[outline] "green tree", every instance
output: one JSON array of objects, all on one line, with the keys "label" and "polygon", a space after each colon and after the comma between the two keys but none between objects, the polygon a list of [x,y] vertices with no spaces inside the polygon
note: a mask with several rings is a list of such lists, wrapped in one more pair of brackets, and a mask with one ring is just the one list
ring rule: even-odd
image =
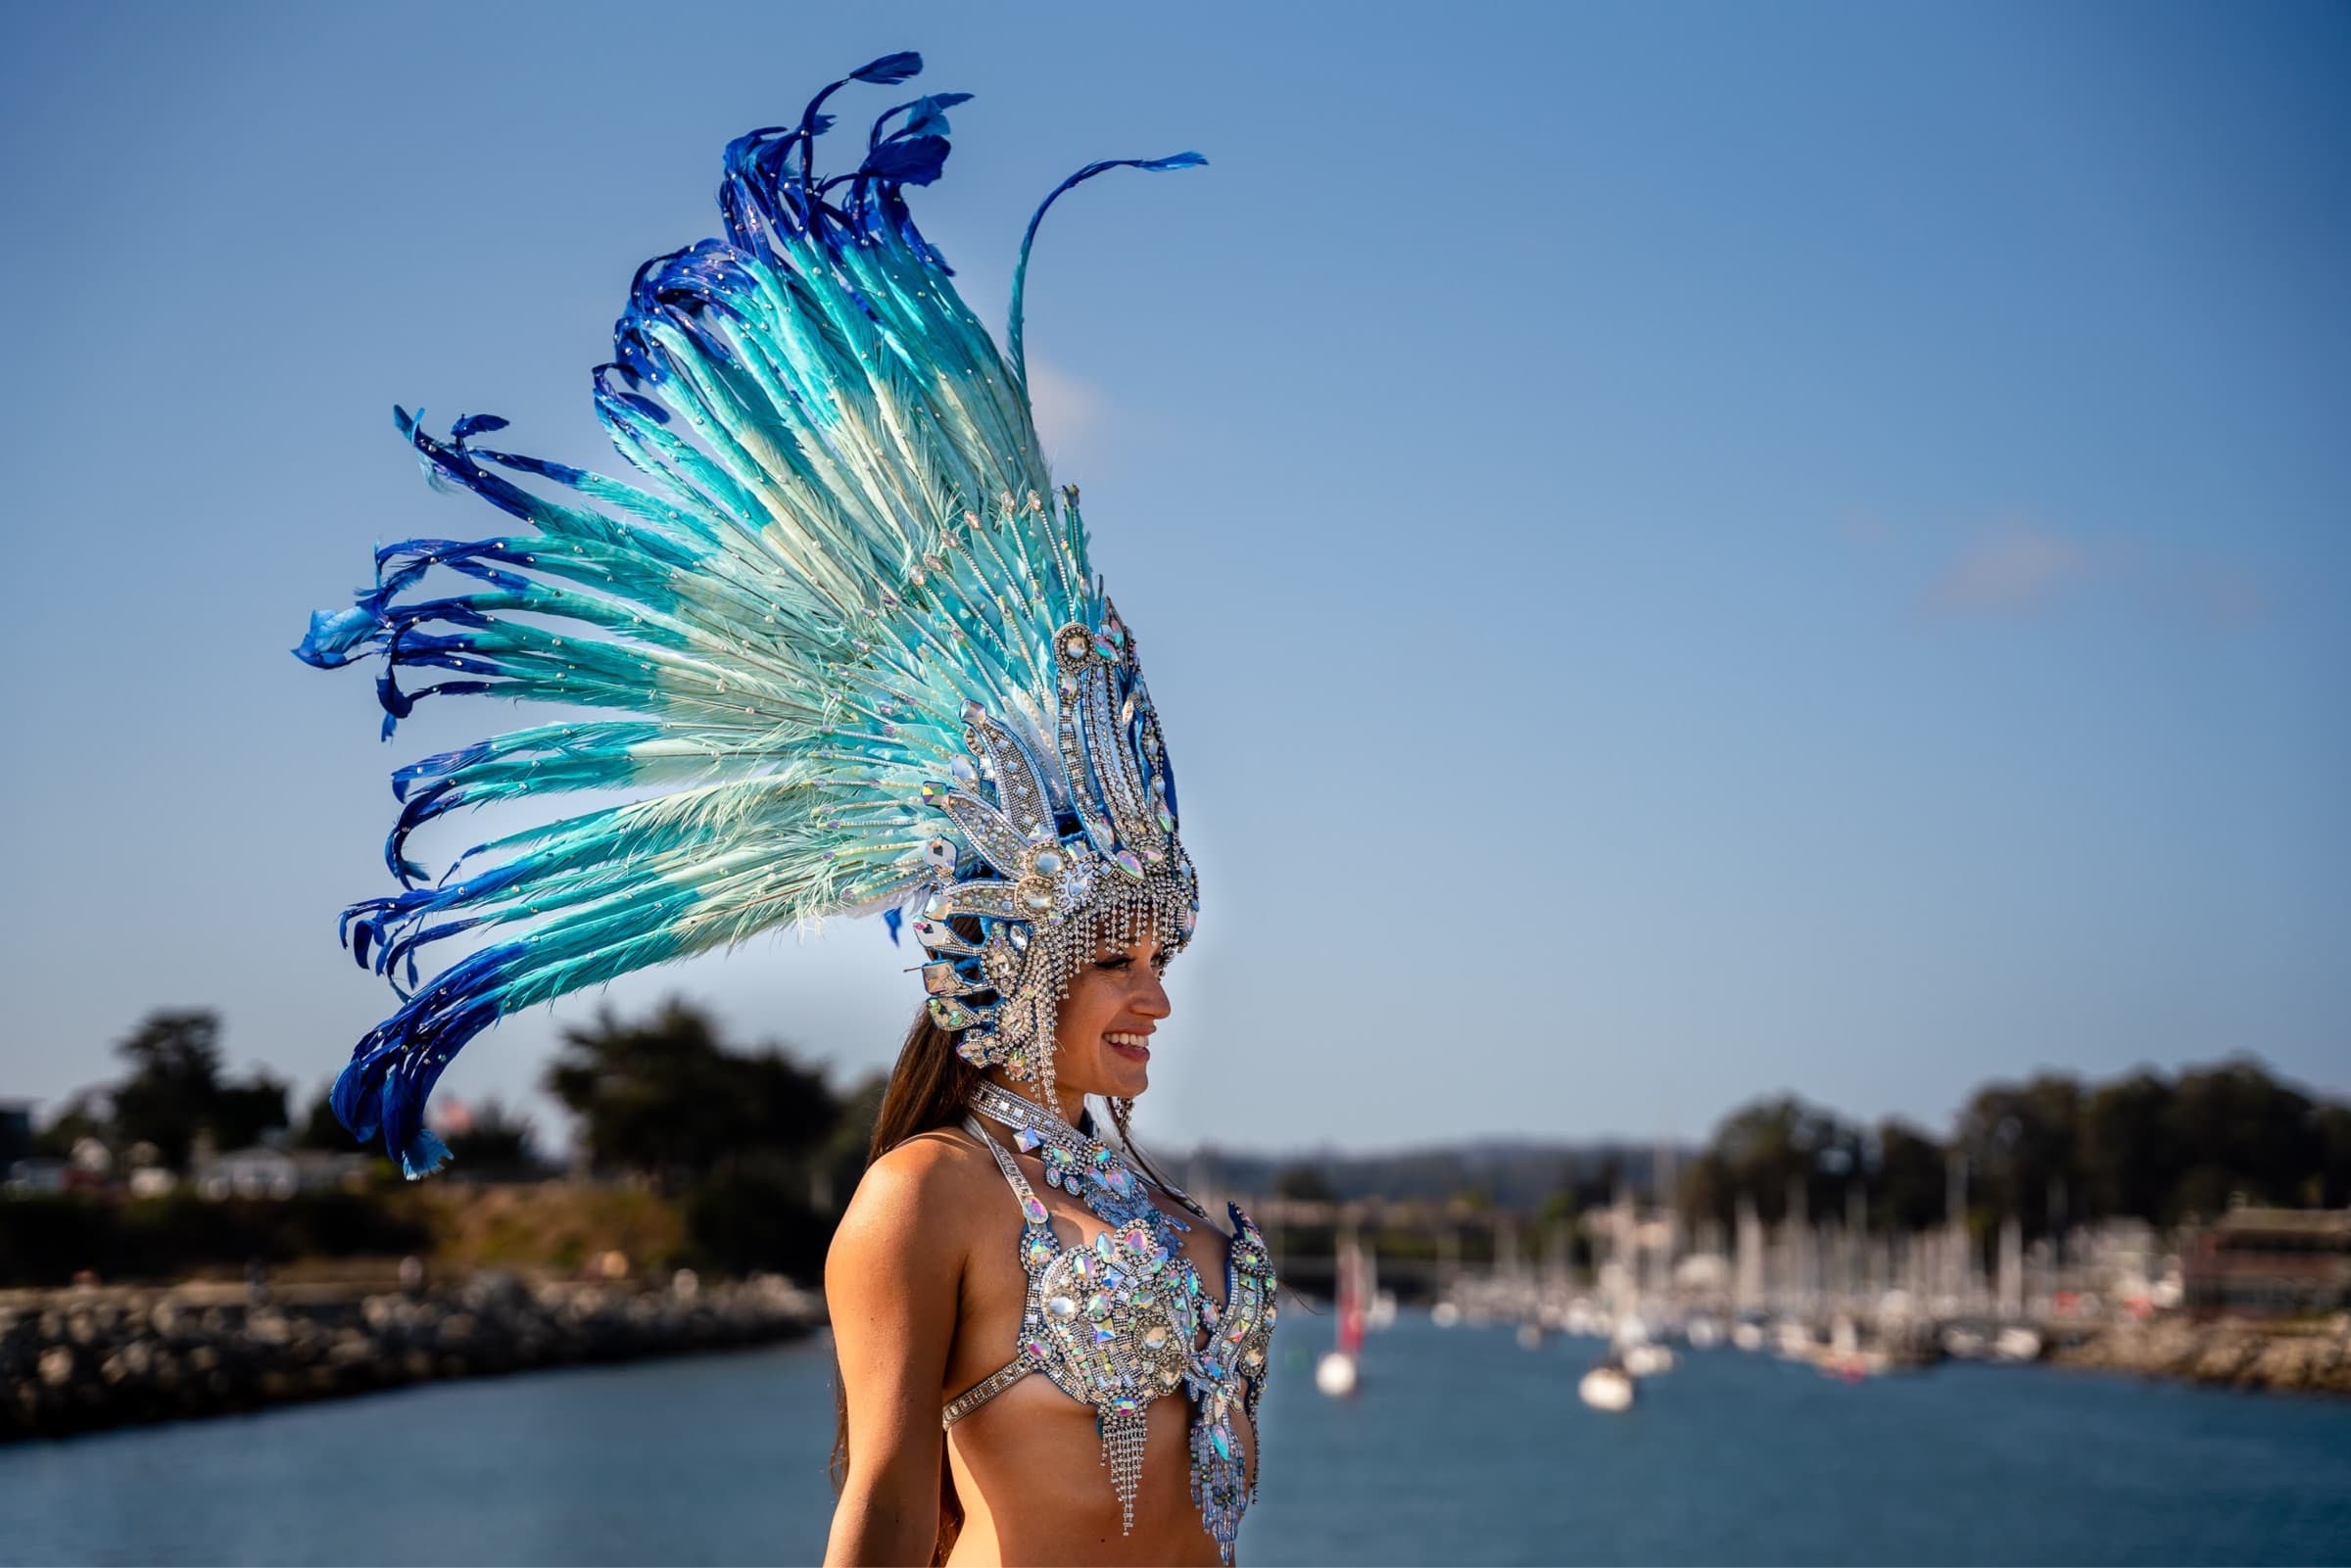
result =
[{"label": "green tree", "polygon": [[865,1079],[843,1097],[837,1125],[816,1157],[822,1179],[817,1192],[811,1195],[821,1200],[821,1206],[836,1213],[843,1209],[867,1165],[869,1149],[887,1088],[887,1077],[876,1072]]},{"label": "green tree", "polygon": [[2323,1138],[2311,1099],[2273,1078],[2256,1059],[2241,1057],[2180,1074],[2172,1097],[2169,1119],[2181,1171],[2172,1195],[2172,1218],[2214,1217],[2238,1194],[2252,1202],[2290,1205],[2302,1202],[2311,1177],[2323,1167]]},{"label": "green tree", "polygon": [[1873,1224],[1895,1231],[1916,1232],[1940,1224],[1945,1219],[1947,1153],[1943,1144],[1918,1127],[1899,1118],[1890,1118],[1878,1124],[1867,1165]]},{"label": "green tree", "polygon": [[112,1112],[102,1091],[84,1089],[75,1093],[35,1132],[33,1152],[43,1158],[69,1159],[75,1145],[84,1137],[94,1137],[105,1143],[113,1143]]},{"label": "green tree", "polygon": [[566,1030],[562,1053],[546,1073],[546,1087],[580,1118],[592,1158],[602,1166],[641,1172],[673,1193],[746,1162],[803,1164],[831,1138],[841,1111],[821,1070],[800,1068],[776,1047],[742,1055],[726,1049],[706,1014],[673,997],[643,1022],[622,1022],[605,1010],[593,1027]]},{"label": "green tree", "polygon": [[216,1090],[207,1121],[220,1150],[247,1148],[263,1141],[264,1135],[289,1126],[287,1096],[291,1085],[259,1069],[246,1081],[221,1083]]},{"label": "green tree", "polygon": [[154,1144],[166,1165],[184,1169],[197,1133],[210,1132],[218,1148],[229,1149],[251,1145],[264,1132],[287,1125],[286,1084],[260,1070],[240,1083],[221,1078],[220,1023],[216,1014],[203,1010],[153,1012],[116,1050],[130,1066],[130,1074],[108,1091],[111,1113],[106,1138],[120,1150],[141,1141]]},{"label": "green tree", "polygon": [[2083,1106],[2079,1153],[2087,1208],[2093,1216],[2135,1217],[2165,1225],[2173,1221],[2174,1188],[2182,1166],[2172,1113],[2173,1085],[2158,1073],[2143,1069],[2092,1089]]},{"label": "green tree", "polygon": [[1325,1203],[1335,1201],[1337,1195],[1320,1165],[1309,1164],[1294,1164],[1284,1167],[1274,1176],[1275,1195],[1287,1200]]},{"label": "green tree", "polygon": [[131,1065],[130,1074],[113,1089],[111,1136],[122,1146],[143,1140],[155,1144],[167,1165],[184,1168],[196,1134],[204,1124],[218,1091],[221,1062],[218,1016],[208,1011],[158,1011],[116,1046],[117,1055]]},{"label": "green tree", "polygon": [[[363,1147],[334,1115],[330,1101],[331,1079],[329,1085],[321,1088],[311,1104],[294,1135],[294,1144],[298,1148],[333,1153],[349,1153]],[[380,1142],[368,1145],[381,1154]]]},{"label": "green tree", "polygon": [[545,1169],[536,1146],[535,1127],[530,1120],[513,1116],[497,1099],[488,1099],[473,1111],[464,1129],[444,1137],[452,1155],[452,1173],[486,1180],[516,1180],[538,1176]]},{"label": "green tree", "polygon": [[[698,1264],[734,1273],[764,1269],[808,1279],[819,1271],[837,1209],[831,1200],[847,1195],[827,1191],[843,1157],[843,1108],[821,1070],[802,1068],[775,1046],[745,1053],[729,1050],[708,1016],[673,996],[645,1021],[626,1023],[605,1010],[593,1027],[566,1030],[563,1051],[547,1072],[545,1085],[578,1117],[592,1160],[601,1167],[639,1172],[684,1200],[690,1248]],[[867,1135],[881,1097],[876,1084],[866,1093]]]},{"label": "green tree", "polygon": [[2314,1114],[2314,1131],[2320,1159],[2316,1202],[2323,1207],[2333,1208],[2351,1207],[2351,1106],[2330,1102],[2318,1107]]},{"label": "green tree", "polygon": [[1753,1103],[1733,1112],[1719,1124],[1709,1145],[1693,1164],[1682,1184],[1683,1201],[1693,1214],[1706,1214],[1728,1225],[1734,1221],[1738,1197],[1748,1195],[1766,1224],[1786,1218],[1792,1194],[1802,1198],[1806,1212],[1815,1218],[1843,1212],[1846,1192],[1864,1164],[1865,1141],[1858,1128],[1823,1109],[1787,1096]]},{"label": "green tree", "polygon": [[2085,1181],[2077,1151],[2084,1098],[2080,1082],[2068,1075],[2043,1073],[2021,1085],[1995,1083],[1980,1089],[1960,1115],[1953,1143],[1969,1162],[1971,1205],[1992,1225],[2011,1213],[2019,1218],[2028,1237],[2045,1235],[2069,1222]]}]

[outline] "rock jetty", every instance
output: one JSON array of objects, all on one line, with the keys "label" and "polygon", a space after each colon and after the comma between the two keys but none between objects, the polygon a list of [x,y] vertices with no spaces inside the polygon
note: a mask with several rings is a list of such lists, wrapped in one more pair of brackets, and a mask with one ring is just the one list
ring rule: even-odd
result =
[{"label": "rock jetty", "polygon": [[372,1292],[331,1287],[269,1293],[227,1284],[0,1293],[0,1442],[252,1409],[265,1404],[338,1397],[417,1382],[772,1343],[809,1334],[825,1319],[821,1298],[771,1275],[737,1283],[701,1283],[683,1273],[665,1290],[602,1283],[527,1283],[508,1275],[481,1274],[450,1290]]},{"label": "rock jetty", "polygon": [[2180,1317],[2109,1327],[2076,1341],[2052,1343],[2047,1358],[2055,1364],[2174,1379],[2255,1391],[2351,1396],[2351,1316],[2340,1315],[2324,1323],[2275,1324],[2225,1320],[2198,1322]]}]

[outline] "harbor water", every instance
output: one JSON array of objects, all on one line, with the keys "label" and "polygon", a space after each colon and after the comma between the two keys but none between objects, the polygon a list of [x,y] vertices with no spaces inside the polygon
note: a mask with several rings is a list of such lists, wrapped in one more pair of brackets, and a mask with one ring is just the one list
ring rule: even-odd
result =
[{"label": "harbor water", "polygon": [[[1524,1350],[1508,1328],[1438,1328],[1416,1313],[1367,1342],[1359,1392],[1335,1401],[1315,1392],[1311,1360],[1327,1346],[1327,1319],[1290,1316],[1265,1409],[1264,1492],[1241,1536],[1242,1559],[1258,1563],[2023,1563],[2351,1562],[2351,1403],[2244,1395],[2033,1367],[1952,1365],[1846,1385],[1799,1365],[1726,1350],[1688,1354],[1621,1415],[1587,1409],[1574,1391],[1597,1347],[1569,1338]],[[832,1500],[823,1466],[832,1432],[829,1349],[821,1340],[777,1349],[417,1387],[354,1400],[0,1449],[0,1563],[359,1564],[808,1562],[821,1554]]]}]

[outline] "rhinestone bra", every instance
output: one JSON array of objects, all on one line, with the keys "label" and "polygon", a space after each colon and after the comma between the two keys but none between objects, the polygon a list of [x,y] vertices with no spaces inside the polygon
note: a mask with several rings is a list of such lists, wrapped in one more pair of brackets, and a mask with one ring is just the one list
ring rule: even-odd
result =
[{"label": "rhinestone bra", "polygon": [[[1024,1153],[1040,1150],[1048,1183],[1073,1193],[1106,1225],[1089,1243],[1064,1249],[1048,1214],[1010,1154],[973,1117],[963,1125],[986,1147],[1018,1199],[1025,1222],[1017,1253],[1028,1282],[1018,1352],[1008,1363],[945,1404],[941,1424],[949,1427],[1032,1372],[1041,1372],[1067,1395],[1093,1408],[1126,1530],[1130,1532],[1146,1443],[1148,1404],[1181,1391],[1192,1401],[1190,1488],[1208,1532],[1228,1563],[1241,1516],[1254,1495],[1235,1411],[1255,1422],[1276,1309],[1274,1274],[1263,1238],[1238,1205],[1227,1205],[1235,1228],[1226,1258],[1224,1307],[1219,1307],[1175,1237],[1189,1226],[1149,1202],[1150,1183],[1130,1171],[1112,1150],[1032,1104],[984,1082],[972,1108],[1011,1126]],[[1166,1186],[1166,1195],[1205,1223],[1206,1212],[1181,1191]]]}]

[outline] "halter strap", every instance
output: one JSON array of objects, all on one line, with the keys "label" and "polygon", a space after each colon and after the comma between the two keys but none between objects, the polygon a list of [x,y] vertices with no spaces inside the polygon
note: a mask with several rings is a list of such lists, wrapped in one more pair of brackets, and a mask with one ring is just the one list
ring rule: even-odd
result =
[{"label": "halter strap", "polygon": [[[942,1405],[941,1430],[948,1428],[1037,1368],[1025,1350],[1006,1364]],[[1020,1201],[1026,1229],[1050,1229],[1043,1206],[1007,1151],[982,1127],[976,1117],[967,1116],[962,1126],[987,1149]]]},{"label": "halter strap", "polygon": [[976,1117],[967,1115],[962,1124],[965,1131],[977,1139],[987,1149],[1020,1201],[1026,1223],[1038,1223],[1033,1206],[1041,1207],[1012,1156],[984,1129]]}]

